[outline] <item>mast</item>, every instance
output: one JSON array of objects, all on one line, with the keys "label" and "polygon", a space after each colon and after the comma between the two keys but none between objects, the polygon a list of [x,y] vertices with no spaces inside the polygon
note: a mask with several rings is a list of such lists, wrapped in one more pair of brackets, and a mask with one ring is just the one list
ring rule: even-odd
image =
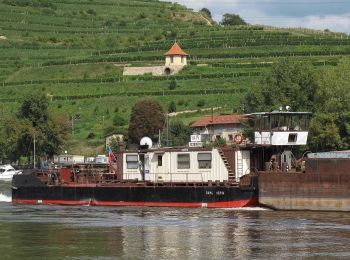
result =
[{"label": "mast", "polygon": [[33,150],[34,148],[33,155],[33,167],[35,170],[36,166],[35,164],[36,158],[36,138],[34,133],[34,145]]},{"label": "mast", "polygon": [[167,113],[166,122],[167,130],[166,128],[167,132],[167,147],[169,147],[169,113]]}]

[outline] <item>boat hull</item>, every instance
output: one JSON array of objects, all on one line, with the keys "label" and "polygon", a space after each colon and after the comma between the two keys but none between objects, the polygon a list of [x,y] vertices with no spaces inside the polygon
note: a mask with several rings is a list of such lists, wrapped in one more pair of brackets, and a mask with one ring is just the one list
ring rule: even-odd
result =
[{"label": "boat hull", "polygon": [[301,210],[324,211],[350,211],[350,188],[349,175],[347,172],[339,173],[327,173],[314,172],[312,173],[261,173],[259,176],[259,201],[262,205],[273,209],[282,210]]},{"label": "boat hull", "polygon": [[43,184],[39,181],[31,181],[34,177],[27,176],[27,182],[19,180],[24,178],[18,177],[14,179],[12,191],[12,202],[17,203],[46,204],[75,205],[117,206],[145,206],[168,207],[196,207],[219,208],[230,208],[252,206],[258,206],[257,191],[253,188],[246,189],[230,186],[137,186],[99,185],[94,184],[90,185],[86,184],[75,185],[49,186]]}]

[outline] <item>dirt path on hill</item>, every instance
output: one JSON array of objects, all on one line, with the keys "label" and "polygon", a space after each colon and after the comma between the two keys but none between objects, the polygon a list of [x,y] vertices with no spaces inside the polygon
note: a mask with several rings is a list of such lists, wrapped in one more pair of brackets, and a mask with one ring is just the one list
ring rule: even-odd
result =
[{"label": "dirt path on hill", "polygon": [[199,111],[203,112],[204,111],[217,110],[223,108],[221,107],[212,107],[214,108],[210,108],[195,110],[188,110],[176,112],[170,113],[169,114],[170,117],[176,116],[180,114],[191,113]]}]

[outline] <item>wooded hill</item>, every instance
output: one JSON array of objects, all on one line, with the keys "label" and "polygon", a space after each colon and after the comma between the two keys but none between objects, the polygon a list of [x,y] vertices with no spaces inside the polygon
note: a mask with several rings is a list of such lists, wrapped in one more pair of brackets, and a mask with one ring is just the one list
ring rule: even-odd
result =
[{"label": "wooded hill", "polygon": [[[241,111],[240,100],[247,91],[258,84],[276,62],[287,57],[292,61],[311,62],[317,70],[326,70],[337,65],[341,57],[350,56],[350,37],[344,34],[303,29],[283,29],[264,26],[220,26],[203,13],[197,13],[180,5],[152,0],[135,0],[131,1],[115,0],[88,0],[84,1],[70,0],[0,0],[0,114],[13,113],[26,93],[43,92],[49,97],[51,108],[74,117],[74,132],[66,149],[71,153],[92,154],[102,150],[105,133],[127,128],[131,107],[140,98],[151,97],[160,101],[166,111],[171,101],[176,103],[176,111],[193,110],[197,112],[179,115],[184,122],[189,123],[209,111],[199,112],[201,108],[222,107],[214,113],[229,113]],[[163,55],[171,46],[176,39],[189,55],[189,65],[177,75],[167,77],[137,76],[122,76],[123,66],[148,66],[164,64]]]}]

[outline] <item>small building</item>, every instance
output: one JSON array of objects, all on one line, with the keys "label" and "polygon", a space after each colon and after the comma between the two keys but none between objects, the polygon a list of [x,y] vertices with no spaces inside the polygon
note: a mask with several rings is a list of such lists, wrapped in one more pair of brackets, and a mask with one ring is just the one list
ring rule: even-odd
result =
[{"label": "small building", "polygon": [[178,43],[176,41],[173,46],[164,54],[165,56],[165,69],[164,73],[168,75],[172,73],[172,69],[174,72],[174,70],[182,68],[182,67],[187,65],[187,60],[188,54],[182,50]]},{"label": "small building", "polygon": [[[216,139],[221,138],[225,139],[227,144],[234,144],[237,140],[236,136],[241,136],[242,132],[242,124],[244,121],[244,116],[236,114],[230,114],[232,115],[205,116],[190,126],[193,130],[193,134],[201,136],[201,141],[204,142],[209,141],[213,141]],[[243,141],[242,139],[237,141]]]},{"label": "small building", "polygon": [[164,54],[165,58],[165,64],[159,66],[137,67],[124,67],[123,75],[126,76],[152,74],[152,76],[161,76],[172,75],[177,73],[183,69],[183,67],[187,65],[187,58],[189,55],[181,49],[180,45],[176,41],[171,48]]}]

